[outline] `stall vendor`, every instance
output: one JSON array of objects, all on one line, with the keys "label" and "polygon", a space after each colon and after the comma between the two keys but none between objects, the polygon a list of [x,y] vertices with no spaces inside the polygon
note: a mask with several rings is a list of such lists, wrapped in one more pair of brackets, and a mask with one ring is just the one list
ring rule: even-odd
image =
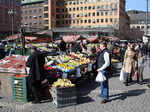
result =
[{"label": "stall vendor", "polygon": [[82,53],[80,52],[84,52],[88,49],[86,47],[87,43],[86,40],[84,40],[77,42],[71,49],[71,51],[76,53],[78,52]]}]

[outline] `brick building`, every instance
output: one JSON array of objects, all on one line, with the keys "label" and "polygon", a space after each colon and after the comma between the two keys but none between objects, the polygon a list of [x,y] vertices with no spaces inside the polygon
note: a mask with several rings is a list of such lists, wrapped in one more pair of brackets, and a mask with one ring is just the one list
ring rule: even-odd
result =
[{"label": "brick building", "polygon": [[0,0],[0,34],[1,36],[6,35],[4,36],[10,35],[14,33],[18,32],[20,26],[21,20],[20,22],[21,18],[21,4],[20,2],[22,1],[18,0]]}]

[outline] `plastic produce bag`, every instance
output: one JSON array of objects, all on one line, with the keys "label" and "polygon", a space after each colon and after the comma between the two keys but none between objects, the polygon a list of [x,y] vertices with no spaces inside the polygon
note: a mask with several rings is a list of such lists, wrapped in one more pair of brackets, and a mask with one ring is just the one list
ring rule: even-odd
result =
[{"label": "plastic produce bag", "polygon": [[88,71],[90,72],[92,69],[92,64],[90,62],[88,65]]},{"label": "plastic produce bag", "polygon": [[97,82],[103,82],[107,79],[106,78],[102,72],[98,72],[98,74],[95,80]]},{"label": "plastic produce bag", "polygon": [[121,70],[119,80],[121,81],[125,81],[125,77],[124,66]]},{"label": "plastic produce bag", "polygon": [[80,71],[81,71],[79,67],[77,67],[76,72],[76,77],[81,77],[81,75]]}]

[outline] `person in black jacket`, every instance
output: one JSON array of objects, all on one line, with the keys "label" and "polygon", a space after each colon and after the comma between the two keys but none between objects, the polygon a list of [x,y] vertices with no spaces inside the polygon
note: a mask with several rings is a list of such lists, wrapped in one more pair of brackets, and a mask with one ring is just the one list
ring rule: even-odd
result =
[{"label": "person in black jacket", "polygon": [[76,53],[79,52],[81,53],[87,50],[86,45],[87,44],[86,40],[82,40],[82,41],[76,43],[71,49],[71,51]]},{"label": "person in black jacket", "polygon": [[31,86],[32,92],[35,100],[31,102],[34,103],[40,103],[41,101],[41,95],[40,97],[41,93],[42,87],[41,83],[43,79],[44,81],[45,77],[45,69],[44,71],[45,58],[43,54],[41,52],[37,51],[37,48],[36,47],[32,47],[31,49],[31,53],[32,53],[27,60],[26,65],[26,66],[30,68],[29,75],[29,83]]}]

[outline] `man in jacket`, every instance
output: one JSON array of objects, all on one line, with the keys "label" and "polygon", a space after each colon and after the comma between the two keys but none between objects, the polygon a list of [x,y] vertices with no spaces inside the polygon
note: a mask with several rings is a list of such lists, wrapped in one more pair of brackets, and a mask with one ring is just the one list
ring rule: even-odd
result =
[{"label": "man in jacket", "polygon": [[103,74],[106,78],[107,79],[103,82],[100,82],[100,84],[101,92],[99,96],[103,98],[102,102],[100,103],[107,103],[109,98],[109,89],[108,80],[109,74],[111,70],[111,55],[108,49],[107,48],[107,42],[105,41],[101,41],[100,44],[100,48],[101,52],[98,58],[98,67],[97,71],[100,72],[104,73]]},{"label": "man in jacket", "polygon": [[44,71],[45,58],[43,54],[41,52],[37,51],[37,48],[36,47],[32,47],[31,49],[31,53],[32,53],[29,57],[26,63],[26,66],[30,68],[29,75],[29,83],[31,86],[32,91],[34,99],[35,100],[31,102],[36,104],[41,102],[41,90],[42,88],[41,81],[45,79],[45,69]]}]

